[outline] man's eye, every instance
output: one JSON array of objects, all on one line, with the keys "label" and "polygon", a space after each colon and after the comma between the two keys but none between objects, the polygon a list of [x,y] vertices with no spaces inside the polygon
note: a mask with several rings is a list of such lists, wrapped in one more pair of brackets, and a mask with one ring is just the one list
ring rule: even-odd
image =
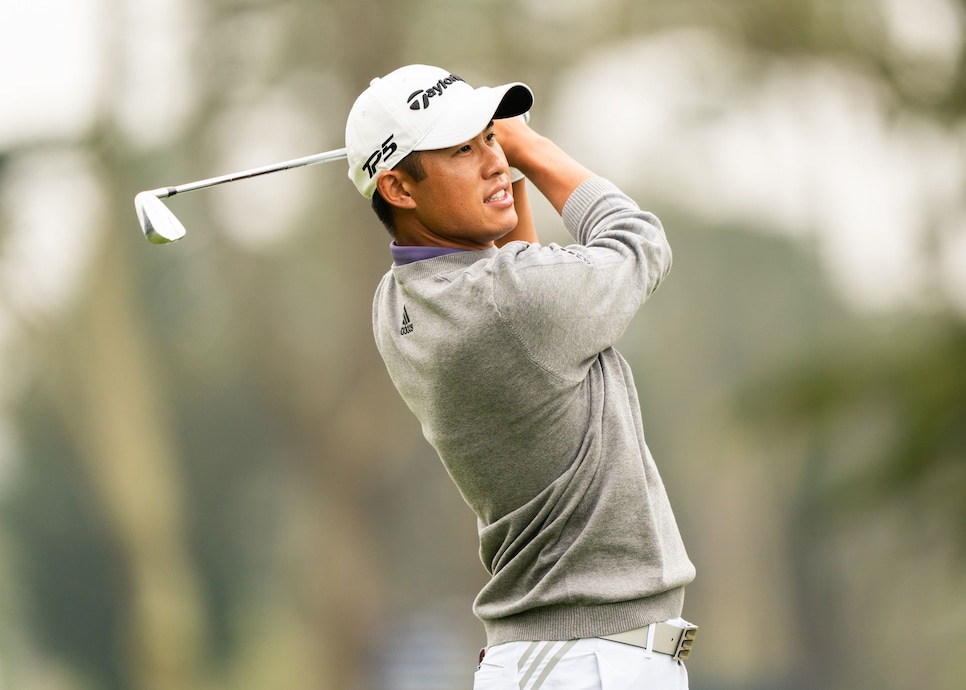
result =
[{"label": "man's eye", "polygon": [[487,135],[486,139],[488,142],[495,141],[496,139],[496,134],[495,132],[491,132]]},{"label": "man's eye", "polygon": [[459,149],[459,152],[463,153],[468,152],[470,151],[472,147],[468,144],[463,146]]}]

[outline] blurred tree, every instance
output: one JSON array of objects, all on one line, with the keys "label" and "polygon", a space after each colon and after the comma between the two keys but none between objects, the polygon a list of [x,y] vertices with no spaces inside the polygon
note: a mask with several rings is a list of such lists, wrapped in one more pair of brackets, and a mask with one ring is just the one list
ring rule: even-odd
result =
[{"label": "blurred tree", "polygon": [[[801,615],[813,654],[827,663],[802,671],[821,687],[846,687],[862,678],[875,678],[881,687],[903,687],[920,672],[936,687],[956,687],[963,667],[941,650],[964,633],[953,614],[949,620],[916,615],[933,609],[929,601],[937,596],[955,611],[963,586],[954,562],[966,558],[966,425],[966,332],[960,319],[947,316],[917,317],[858,339],[848,337],[765,378],[752,378],[741,397],[740,418],[789,454],[797,447],[804,461],[789,518],[790,549],[797,574]],[[868,623],[868,616],[904,610],[913,601],[907,624],[928,624],[918,638],[929,651],[906,663],[906,676],[897,678],[871,657],[868,664],[855,664],[851,650],[857,639],[875,648],[881,645],[902,648],[901,635],[891,635]],[[852,614],[834,634],[829,634],[828,606]]]},{"label": "blurred tree", "polygon": [[[966,466],[966,348],[966,330],[961,320],[950,318],[904,320],[902,330],[821,353],[777,374],[774,379],[753,390],[746,416],[782,433],[815,434],[824,439],[821,446],[839,452],[825,452],[808,476],[810,526],[817,530],[833,529],[844,521],[868,518],[886,503],[901,501],[921,502],[921,511],[934,511],[957,532],[957,543],[966,545]],[[876,420],[876,436],[865,438],[866,421]]]}]

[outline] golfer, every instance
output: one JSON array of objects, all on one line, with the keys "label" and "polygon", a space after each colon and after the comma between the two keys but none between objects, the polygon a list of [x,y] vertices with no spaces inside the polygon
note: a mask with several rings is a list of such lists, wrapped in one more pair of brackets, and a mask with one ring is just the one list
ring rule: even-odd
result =
[{"label": "golfer", "polygon": [[[392,267],[378,285],[373,304],[373,334],[391,378],[478,520],[480,558],[491,577],[472,607],[485,628],[487,642],[475,675],[475,690],[688,688],[685,659],[697,628],[682,619],[685,586],[695,578],[660,476],[644,438],[638,396],[629,365],[613,347],[647,297],[657,288],[671,267],[671,253],[661,223],[609,182],[595,175],[523,122],[534,96],[524,83],[476,89],[444,69],[412,64],[373,81],[352,106],[345,128],[350,177],[391,234]],[[510,181],[524,175],[556,209],[576,243],[539,245],[527,200],[525,179]]]}]

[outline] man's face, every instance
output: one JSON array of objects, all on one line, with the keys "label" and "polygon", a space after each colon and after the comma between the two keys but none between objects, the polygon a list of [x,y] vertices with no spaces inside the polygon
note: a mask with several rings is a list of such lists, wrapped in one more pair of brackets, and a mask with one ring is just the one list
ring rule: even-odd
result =
[{"label": "man's face", "polygon": [[[485,130],[473,139],[459,146],[433,151],[424,151],[419,155],[427,177],[421,181],[411,183],[410,193],[415,203],[414,216],[416,232],[422,235],[419,242],[468,249],[484,249],[516,227],[518,221],[509,178],[509,165],[490,124]],[[416,238],[399,238],[403,241]]]}]

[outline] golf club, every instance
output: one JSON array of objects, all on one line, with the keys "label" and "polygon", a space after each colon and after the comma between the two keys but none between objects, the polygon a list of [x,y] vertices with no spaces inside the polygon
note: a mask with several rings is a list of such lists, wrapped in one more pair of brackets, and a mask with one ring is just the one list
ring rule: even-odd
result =
[{"label": "golf club", "polygon": [[160,200],[174,195],[289,169],[346,159],[346,149],[342,148],[278,163],[170,187],[140,192],[135,196],[134,203],[140,226],[146,238],[154,244],[167,244],[181,239],[186,233],[184,226]]}]

